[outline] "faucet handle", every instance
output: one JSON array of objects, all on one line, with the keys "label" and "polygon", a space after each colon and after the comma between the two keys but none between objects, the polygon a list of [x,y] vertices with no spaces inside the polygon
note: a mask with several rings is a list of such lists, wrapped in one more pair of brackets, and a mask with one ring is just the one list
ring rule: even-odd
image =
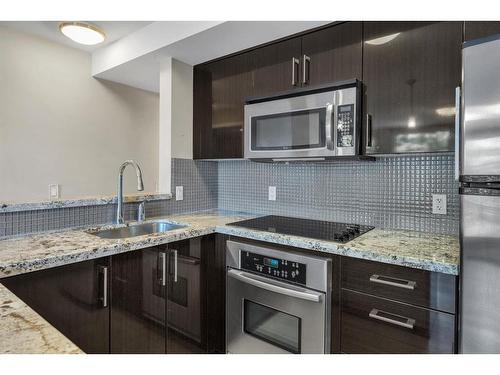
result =
[{"label": "faucet handle", "polygon": [[141,222],[145,220],[145,202],[143,202],[139,204],[138,209],[137,217],[137,221]]}]

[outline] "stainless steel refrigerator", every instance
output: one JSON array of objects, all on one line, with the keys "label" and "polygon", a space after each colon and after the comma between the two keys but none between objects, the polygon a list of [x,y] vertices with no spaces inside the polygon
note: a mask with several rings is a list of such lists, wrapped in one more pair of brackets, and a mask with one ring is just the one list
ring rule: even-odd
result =
[{"label": "stainless steel refrigerator", "polygon": [[500,34],[496,37],[464,43],[463,52],[463,75],[459,122],[460,150],[459,154],[461,213],[461,250],[459,350],[462,353],[500,353]]}]

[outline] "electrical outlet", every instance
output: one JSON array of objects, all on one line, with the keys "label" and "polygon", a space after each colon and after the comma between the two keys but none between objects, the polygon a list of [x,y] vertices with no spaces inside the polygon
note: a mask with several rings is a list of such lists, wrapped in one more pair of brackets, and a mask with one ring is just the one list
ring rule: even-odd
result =
[{"label": "electrical outlet", "polygon": [[60,193],[59,184],[49,184],[49,199],[52,200],[56,200],[60,198]]},{"label": "electrical outlet", "polygon": [[176,194],[175,192],[176,201],[184,200],[183,199],[183,186],[176,186]]},{"label": "electrical outlet", "polygon": [[277,200],[276,199],[276,186],[269,186],[268,191],[268,200],[273,201]]},{"label": "electrical outlet", "polygon": [[432,208],[432,213],[435,214],[443,214],[443,215],[447,213],[447,196],[444,194],[432,194],[432,199],[433,203]]}]

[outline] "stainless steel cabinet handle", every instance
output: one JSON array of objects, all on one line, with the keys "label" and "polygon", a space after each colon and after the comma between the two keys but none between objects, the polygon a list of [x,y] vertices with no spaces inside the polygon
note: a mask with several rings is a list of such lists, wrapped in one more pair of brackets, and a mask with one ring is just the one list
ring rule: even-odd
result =
[{"label": "stainless steel cabinet handle", "polygon": [[405,289],[414,290],[416,285],[416,282],[403,279],[396,278],[379,275],[375,274],[371,276],[370,276],[369,280],[370,282],[382,284],[401,288]]},{"label": "stainless steel cabinet handle", "polygon": [[372,116],[369,114],[367,114],[366,117],[366,147],[372,147]]},{"label": "stainless steel cabinet handle", "polygon": [[300,62],[298,58],[292,57],[292,86],[296,86],[298,82],[297,75],[298,69]]},{"label": "stainless steel cabinet handle", "polygon": [[227,276],[259,288],[288,296],[318,303],[322,301],[323,294],[314,292],[297,290],[288,288],[284,284],[277,282],[271,283],[267,281],[262,281],[255,276],[241,271],[231,269],[227,271]]},{"label": "stainless steel cabinet handle", "polygon": [[174,282],[177,282],[178,280],[178,251],[176,250],[172,250],[174,255]]},{"label": "stainless steel cabinet handle", "polygon": [[455,93],[455,161],[455,180],[458,181],[460,172],[460,140],[461,118],[461,88],[456,86]]},{"label": "stainless steel cabinet handle", "polygon": [[304,84],[308,84],[309,80],[310,66],[310,57],[304,54],[303,57],[303,76],[302,83]]},{"label": "stainless steel cabinet handle", "polygon": [[[370,318],[386,322],[395,325],[410,329],[413,329],[416,321],[413,319],[402,316],[395,314],[390,313],[380,310],[374,308],[370,311],[369,316]],[[397,319],[395,319],[388,317],[389,315]]]},{"label": "stainless steel cabinet handle", "polygon": [[102,307],[107,307],[108,305],[108,267],[106,266],[99,266],[99,273],[102,274],[102,288],[103,292],[102,293],[102,297],[100,298],[102,305]]},{"label": "stainless steel cabinet handle", "polygon": [[166,263],[167,257],[165,252],[160,252],[159,255],[161,263],[161,272],[162,274],[160,282],[162,286],[166,286],[166,281],[167,277],[166,272],[166,267],[167,269]]}]

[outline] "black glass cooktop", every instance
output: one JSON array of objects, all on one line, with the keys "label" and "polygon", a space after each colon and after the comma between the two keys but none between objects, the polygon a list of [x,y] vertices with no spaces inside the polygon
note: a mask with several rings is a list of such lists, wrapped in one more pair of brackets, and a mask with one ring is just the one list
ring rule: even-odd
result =
[{"label": "black glass cooktop", "polygon": [[264,231],[312,238],[316,239],[340,242],[345,243],[365,233],[375,227],[369,226],[334,222],[306,219],[277,216],[265,216],[257,218],[231,223],[226,225],[236,226]]}]

